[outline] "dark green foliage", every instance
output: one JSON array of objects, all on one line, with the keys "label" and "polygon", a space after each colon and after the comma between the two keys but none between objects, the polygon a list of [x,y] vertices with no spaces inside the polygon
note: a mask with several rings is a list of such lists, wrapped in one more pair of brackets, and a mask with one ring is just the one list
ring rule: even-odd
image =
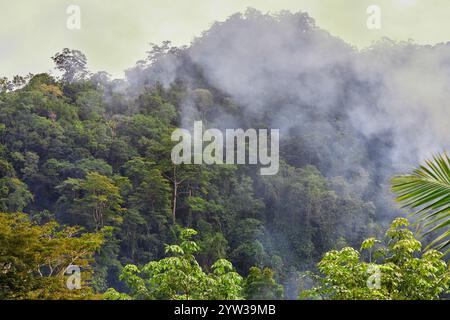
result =
[{"label": "dark green foliage", "polygon": [[277,284],[274,278],[274,273],[271,269],[267,268],[262,269],[255,267],[249,269],[249,274],[245,280],[244,285],[244,294],[246,299],[263,300],[277,300],[283,298],[283,288],[281,285]]}]

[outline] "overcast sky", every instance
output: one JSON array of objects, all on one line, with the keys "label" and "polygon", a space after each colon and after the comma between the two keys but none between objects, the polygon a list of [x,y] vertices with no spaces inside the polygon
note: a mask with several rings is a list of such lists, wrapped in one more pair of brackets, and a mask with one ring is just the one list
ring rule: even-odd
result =
[{"label": "overcast sky", "polygon": [[[433,44],[450,40],[450,1],[446,0],[117,0],[113,1],[101,0],[41,0],[37,1],[23,0],[0,0],[0,75],[9,77],[15,74],[35,73],[48,71],[53,67],[50,57],[56,52],[66,47],[79,49],[87,55],[90,69],[94,71],[104,70],[118,77],[123,76],[123,70],[129,68],[138,60],[144,57],[150,42],[158,43],[164,40],[171,40],[175,45],[189,44],[193,37],[198,36],[215,21],[222,21],[232,14],[250,7],[266,12],[274,12],[282,10],[305,11],[315,18],[318,26],[360,48],[367,46],[373,41],[384,36],[397,40],[413,39],[416,43]],[[379,5],[382,11],[382,30],[369,30],[366,26],[367,15],[366,8],[372,4]],[[81,10],[81,30],[70,30],[65,26],[68,16],[66,12],[68,5],[78,5]]]}]

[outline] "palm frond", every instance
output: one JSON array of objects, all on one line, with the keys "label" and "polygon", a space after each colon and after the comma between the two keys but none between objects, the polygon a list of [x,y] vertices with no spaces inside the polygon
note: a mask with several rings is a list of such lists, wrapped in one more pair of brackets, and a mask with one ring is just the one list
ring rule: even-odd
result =
[{"label": "palm frond", "polygon": [[426,234],[437,232],[442,232],[432,242],[428,247],[434,247],[437,249],[442,249],[450,245],[450,233],[448,229],[450,225],[450,159],[446,153],[434,156],[432,160],[428,160],[411,174],[407,175],[402,175],[394,177],[391,182],[393,191],[397,194],[397,200],[402,204],[404,208],[409,208],[413,210],[412,214],[418,217],[417,221],[424,229]]}]

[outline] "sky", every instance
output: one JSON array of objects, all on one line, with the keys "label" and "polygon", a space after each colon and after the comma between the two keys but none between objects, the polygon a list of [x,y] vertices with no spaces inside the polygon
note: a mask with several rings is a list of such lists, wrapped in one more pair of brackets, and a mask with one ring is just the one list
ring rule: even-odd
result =
[{"label": "sky", "polygon": [[[450,41],[450,1],[446,0],[125,0],[108,1],[104,0],[41,0],[37,1],[21,0],[0,0],[0,76],[10,77],[16,74],[47,72],[54,68],[50,56],[66,47],[80,50],[86,54],[90,71],[107,71],[115,77],[123,77],[123,71],[131,67],[139,60],[145,57],[145,53],[150,47],[149,43],[159,43],[165,40],[171,40],[174,45],[187,45],[204,31],[215,21],[222,21],[234,13],[243,11],[249,6],[265,13],[283,10],[308,12],[316,21],[317,25],[360,49],[383,37],[388,37],[394,40],[407,40],[411,39],[420,44],[433,44]],[[365,11],[370,5],[377,5],[381,10],[381,30],[369,30],[365,24],[370,15]],[[71,4],[80,7],[80,29],[72,30],[67,28],[67,19],[71,17],[66,11]]]}]

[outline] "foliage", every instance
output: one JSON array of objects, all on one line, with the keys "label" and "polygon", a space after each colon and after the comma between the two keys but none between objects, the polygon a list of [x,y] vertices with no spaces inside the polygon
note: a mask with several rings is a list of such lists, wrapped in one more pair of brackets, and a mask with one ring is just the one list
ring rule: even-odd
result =
[{"label": "foliage", "polygon": [[[39,226],[31,222],[26,214],[14,213],[0,213],[0,299],[74,299],[95,298],[94,293],[89,286],[89,280],[91,272],[90,265],[93,261],[93,255],[102,245],[103,233],[81,233],[81,229],[77,227],[62,227],[54,221]],[[77,266],[81,268],[81,289],[69,290],[66,284],[67,280],[66,270],[70,266]]]},{"label": "foliage", "polygon": [[339,251],[335,250],[327,252],[317,266],[321,275],[307,274],[317,281],[316,286],[301,293],[300,298],[315,298],[344,300],[365,299],[388,300],[427,300],[438,299],[444,294],[448,292],[450,281],[450,274],[449,267],[443,259],[443,254],[433,249],[421,252],[422,246],[420,242],[414,238],[413,233],[407,228],[409,224],[405,218],[399,218],[394,220],[386,233],[385,246],[377,247],[375,253],[376,259],[372,262],[365,262],[363,256],[364,251],[374,248],[378,241],[373,238],[364,241],[360,252],[348,246]]},{"label": "foliage", "polygon": [[65,48],[62,52],[55,54],[52,58],[56,65],[57,69],[63,72],[63,81],[68,82],[72,82],[78,80],[82,80],[88,73],[86,69],[87,60],[84,54],[77,50],[72,50]]},{"label": "foliage", "polygon": [[[177,245],[166,245],[166,252],[169,257],[156,261],[151,261],[141,268],[134,265],[126,265],[121,274],[120,279],[126,283],[131,292],[131,297],[135,299],[168,299],[172,300],[205,299],[242,299],[241,290],[242,277],[234,271],[231,263],[224,259],[219,259],[211,266],[212,272],[207,274],[198,263],[194,255],[199,249],[196,243],[190,239],[198,233],[192,229],[182,229],[180,233],[181,244]],[[128,297],[110,288],[104,297],[111,300],[127,299]]]},{"label": "foliage", "polygon": [[32,194],[30,193],[26,184],[16,178],[0,178],[0,210],[6,212],[22,211],[29,203],[33,198]]},{"label": "foliage", "polygon": [[73,220],[84,226],[94,228],[98,230],[104,226],[106,222],[121,223],[122,219],[120,215],[122,210],[121,205],[123,201],[118,188],[112,180],[104,176],[94,172],[89,172],[84,179],[76,179],[70,178],[64,181],[63,183],[56,187],[63,194],[58,201],[61,206],[67,206],[72,213],[81,217]]},{"label": "foliage", "polygon": [[426,231],[426,235],[435,232],[441,232],[429,245],[434,246],[439,250],[448,247],[450,243],[450,159],[447,154],[436,155],[432,160],[428,160],[411,174],[394,177],[392,180],[392,190],[398,194],[397,201],[403,203],[404,207],[408,207],[414,210],[413,214],[418,216],[418,221]]},{"label": "foliage", "polygon": [[275,282],[273,270],[267,268],[261,269],[257,267],[253,267],[249,269],[249,274],[245,280],[244,287],[244,294],[246,299],[263,300],[277,300],[283,298],[283,287]]}]

